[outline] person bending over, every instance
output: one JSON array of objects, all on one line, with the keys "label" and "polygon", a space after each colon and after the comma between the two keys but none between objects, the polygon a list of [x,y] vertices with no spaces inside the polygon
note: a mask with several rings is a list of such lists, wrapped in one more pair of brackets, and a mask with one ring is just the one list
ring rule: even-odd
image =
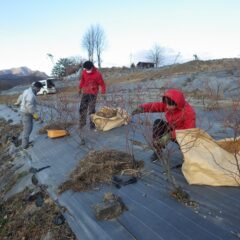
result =
[{"label": "person bending over", "polygon": [[152,162],[153,161],[157,160],[159,154],[161,154],[162,150],[166,146],[169,141],[172,141],[177,143],[176,138],[176,134],[175,130],[195,128],[196,126],[196,116],[195,111],[191,105],[186,101],[184,95],[182,91],[178,89],[170,89],[165,92],[162,98],[162,101],[160,102],[145,103],[140,105],[135,109],[133,110],[132,115],[147,112],[165,112],[166,121],[162,119],[157,119],[154,121],[152,133],[153,142],[153,146],[155,151],[151,157]]},{"label": "person bending over", "polygon": [[19,99],[20,109],[21,116],[23,125],[22,142],[22,148],[25,149],[30,148],[28,147],[32,144],[29,140],[30,135],[32,131],[33,125],[33,119],[38,120],[39,118],[37,113],[36,112],[37,99],[36,96],[37,94],[43,86],[40,82],[36,82],[32,84],[32,86],[25,90]]}]

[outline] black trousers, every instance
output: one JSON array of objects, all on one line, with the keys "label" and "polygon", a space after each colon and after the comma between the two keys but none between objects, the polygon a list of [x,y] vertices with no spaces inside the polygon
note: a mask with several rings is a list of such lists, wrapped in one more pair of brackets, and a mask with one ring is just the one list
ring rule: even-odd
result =
[{"label": "black trousers", "polygon": [[157,119],[154,121],[153,128],[152,136],[153,138],[153,145],[157,152],[161,152],[163,147],[164,148],[166,147],[161,145],[155,140],[157,140],[164,136],[165,134],[170,132],[171,130],[171,129],[168,123],[165,121],[161,119]]},{"label": "black trousers", "polygon": [[[94,113],[95,113],[95,109],[97,97],[97,95],[91,94],[83,94],[81,100],[79,112],[80,114],[80,128],[82,128],[86,125],[87,113],[90,115]],[[93,128],[95,126],[93,122],[92,122],[90,118],[90,128]]]},{"label": "black trousers", "polygon": [[160,138],[171,131],[171,129],[168,123],[165,121],[161,119],[157,119],[154,121],[153,128],[153,140],[156,140]]},{"label": "black trousers", "polygon": [[[171,132],[172,130],[169,124],[165,121],[161,119],[157,119],[154,121],[153,128],[153,136],[152,134],[153,139],[153,145],[157,150],[162,148],[164,146],[161,146],[157,144],[154,143],[155,142],[154,140],[157,140],[164,136],[165,134]],[[175,139],[171,139],[172,142],[174,142],[179,145],[177,141]]]}]

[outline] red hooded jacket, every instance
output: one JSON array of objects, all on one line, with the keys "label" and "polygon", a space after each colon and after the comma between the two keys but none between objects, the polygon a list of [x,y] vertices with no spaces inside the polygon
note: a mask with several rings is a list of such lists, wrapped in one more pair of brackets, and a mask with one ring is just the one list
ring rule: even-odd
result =
[{"label": "red hooded jacket", "polygon": [[196,127],[196,115],[194,110],[190,105],[187,101],[186,103],[183,93],[179,90],[175,89],[171,89],[171,90],[166,91],[164,95],[162,96],[168,97],[171,99],[177,104],[177,108],[172,111],[168,110],[165,103],[161,102],[146,103],[139,106],[144,109],[144,112],[165,112],[166,119],[173,131],[172,132],[172,138],[175,139],[176,135],[175,130],[194,128]]},{"label": "red hooded jacket", "polygon": [[88,94],[92,94],[97,95],[99,90],[99,85],[101,88],[101,93],[104,94],[105,94],[106,90],[106,87],[101,74],[94,66],[91,73],[87,73],[85,69],[82,72],[81,78],[80,80],[79,89],[83,89],[83,93]]}]

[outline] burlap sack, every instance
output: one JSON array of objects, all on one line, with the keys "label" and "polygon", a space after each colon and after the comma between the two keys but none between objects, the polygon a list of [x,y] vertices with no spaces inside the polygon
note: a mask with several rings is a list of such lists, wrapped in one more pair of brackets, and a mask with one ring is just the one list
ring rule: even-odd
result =
[{"label": "burlap sack", "polygon": [[127,125],[130,120],[130,118],[128,114],[125,110],[118,108],[112,108],[104,107],[94,114],[91,115],[91,119],[94,123],[95,125],[97,130],[103,131],[107,131],[117,127],[119,127],[123,125]]},{"label": "burlap sack", "polygon": [[239,166],[240,162],[240,138],[235,139],[223,139],[219,141],[216,141],[207,134],[207,133],[200,129],[194,128],[195,129],[181,130],[176,130],[176,137],[179,144],[184,157],[184,162],[182,166],[182,171],[185,177],[189,184],[209,185],[216,186],[240,186],[240,171],[237,166]]}]

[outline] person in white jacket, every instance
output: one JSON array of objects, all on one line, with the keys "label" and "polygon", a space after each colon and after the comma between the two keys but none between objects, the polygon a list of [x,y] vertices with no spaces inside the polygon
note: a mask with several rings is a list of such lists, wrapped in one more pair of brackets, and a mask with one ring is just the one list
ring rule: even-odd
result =
[{"label": "person in white jacket", "polygon": [[36,96],[37,94],[43,86],[40,82],[35,82],[31,87],[25,90],[21,96],[20,110],[22,119],[23,126],[22,141],[22,147],[23,149],[27,149],[30,145],[29,141],[29,137],[32,131],[33,125],[33,119],[34,117],[37,121],[38,116],[36,112],[37,99]]}]

